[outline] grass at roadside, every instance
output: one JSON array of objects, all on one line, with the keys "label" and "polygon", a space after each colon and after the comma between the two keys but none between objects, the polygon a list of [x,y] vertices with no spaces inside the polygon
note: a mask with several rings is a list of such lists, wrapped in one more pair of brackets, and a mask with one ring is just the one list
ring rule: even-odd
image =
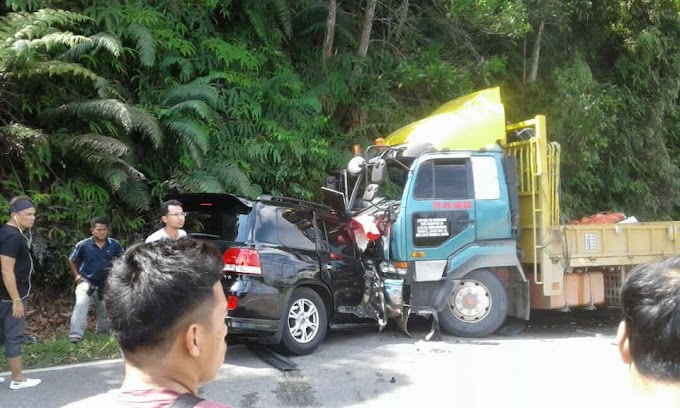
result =
[{"label": "grass at roadside", "polygon": [[[40,341],[33,344],[23,345],[22,350],[22,361],[24,369],[38,368],[42,368],[60,365],[80,363],[99,360],[121,358],[121,354],[118,346],[115,340],[109,335],[87,333],[81,342],[77,344],[71,344],[66,336],[60,337],[54,340]],[[4,353],[0,353],[0,371],[8,371],[8,366]]]}]

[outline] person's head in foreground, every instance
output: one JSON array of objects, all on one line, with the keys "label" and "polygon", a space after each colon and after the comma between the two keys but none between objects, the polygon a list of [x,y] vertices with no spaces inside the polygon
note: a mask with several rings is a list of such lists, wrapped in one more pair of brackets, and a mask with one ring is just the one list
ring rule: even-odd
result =
[{"label": "person's head in foreground", "polygon": [[[109,274],[106,292],[106,308],[112,334],[121,348],[125,364],[125,378],[120,390],[114,390],[96,397],[121,404],[115,406],[134,406],[165,398],[173,400],[180,394],[197,394],[198,387],[215,379],[225,357],[227,328],[225,322],[227,303],[220,281],[223,262],[219,250],[211,244],[191,239],[152,242],[132,246],[114,264]],[[222,407],[223,405],[205,401],[200,407]]]},{"label": "person's head in foreground", "polygon": [[619,326],[617,336],[619,351],[623,362],[630,366],[631,379],[637,391],[655,398],[671,401],[677,401],[680,407],[680,257],[677,256],[663,261],[646,263],[635,268],[628,276],[621,289],[621,297],[623,312],[623,318]]}]

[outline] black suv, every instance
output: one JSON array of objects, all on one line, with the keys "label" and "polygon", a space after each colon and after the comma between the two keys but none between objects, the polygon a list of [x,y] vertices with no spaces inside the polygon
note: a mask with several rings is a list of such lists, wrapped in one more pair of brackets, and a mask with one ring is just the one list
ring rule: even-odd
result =
[{"label": "black suv", "polygon": [[275,344],[280,351],[298,355],[310,354],[321,344],[329,327],[355,323],[371,318],[384,325],[384,301],[380,301],[382,291],[375,286],[380,284],[372,264],[362,260],[350,227],[351,219],[324,205],[288,198],[265,196],[252,200],[226,194],[181,194],[171,197],[179,200],[188,214],[184,228],[191,237],[210,241],[223,251],[224,265],[223,285],[229,304],[227,323],[231,334],[254,336],[263,344]]}]

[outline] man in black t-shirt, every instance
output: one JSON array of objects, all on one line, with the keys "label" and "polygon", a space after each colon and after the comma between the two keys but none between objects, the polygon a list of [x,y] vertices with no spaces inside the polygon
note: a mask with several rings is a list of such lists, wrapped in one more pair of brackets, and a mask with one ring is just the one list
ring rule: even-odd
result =
[{"label": "man in black t-shirt", "polygon": [[[25,196],[20,196],[10,200],[10,220],[0,228],[0,270],[3,283],[0,287],[0,344],[4,345],[5,353],[12,375],[10,389],[15,390],[35,386],[39,384],[41,380],[27,378],[22,372],[21,344],[25,334],[27,300],[31,287],[30,279],[33,271],[33,262],[29,252],[30,238],[25,235],[23,231],[28,230],[33,226],[35,219],[35,210],[33,202]],[[4,378],[0,377],[0,382],[4,382]]]}]

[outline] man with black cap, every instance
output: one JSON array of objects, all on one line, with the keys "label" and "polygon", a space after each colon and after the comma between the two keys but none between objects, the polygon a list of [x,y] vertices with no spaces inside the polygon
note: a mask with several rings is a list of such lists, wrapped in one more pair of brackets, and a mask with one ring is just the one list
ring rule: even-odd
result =
[{"label": "man with black cap", "polygon": [[[34,224],[36,212],[32,201],[24,196],[17,196],[10,201],[9,221],[0,228],[0,269],[3,283],[0,287],[0,341],[4,346],[6,356],[12,376],[9,388],[13,390],[37,386],[42,380],[27,378],[22,372],[21,344],[25,334],[27,300],[31,287],[30,279],[33,271],[33,262],[29,251],[30,241],[30,229]],[[29,238],[24,234],[24,230],[29,230]],[[0,377],[0,383],[4,382],[5,378]]]}]

